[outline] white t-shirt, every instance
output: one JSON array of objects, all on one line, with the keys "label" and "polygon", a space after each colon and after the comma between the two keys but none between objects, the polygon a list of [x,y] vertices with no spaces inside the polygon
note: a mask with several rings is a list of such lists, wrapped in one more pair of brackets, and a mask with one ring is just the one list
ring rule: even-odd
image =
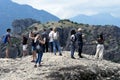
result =
[{"label": "white t-shirt", "polygon": [[71,35],[70,39],[73,40],[75,40],[75,35]]},{"label": "white t-shirt", "polygon": [[54,32],[52,30],[49,34],[49,42],[53,42],[53,36]]},{"label": "white t-shirt", "polygon": [[70,39],[73,44],[75,41],[75,35],[71,35]]},{"label": "white t-shirt", "polygon": [[59,36],[58,32],[54,32],[53,34],[53,38],[54,40],[58,40]]}]

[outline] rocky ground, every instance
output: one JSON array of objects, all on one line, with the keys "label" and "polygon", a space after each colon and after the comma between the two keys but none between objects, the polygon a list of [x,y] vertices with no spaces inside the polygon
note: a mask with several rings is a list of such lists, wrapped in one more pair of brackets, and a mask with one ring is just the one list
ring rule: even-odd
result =
[{"label": "rocky ground", "polygon": [[102,60],[97,60],[91,55],[87,55],[83,54],[84,58],[78,58],[77,53],[75,53],[75,55],[76,59],[71,59],[70,56],[70,52],[63,51],[63,56],[56,55],[49,53],[44,53],[43,59],[42,62],[42,66],[40,67],[34,68],[34,63],[32,63],[30,62],[32,58],[31,56],[27,56],[23,58],[10,59],[2,58],[0,60],[0,80],[120,80],[120,64],[111,62],[110,61]]}]

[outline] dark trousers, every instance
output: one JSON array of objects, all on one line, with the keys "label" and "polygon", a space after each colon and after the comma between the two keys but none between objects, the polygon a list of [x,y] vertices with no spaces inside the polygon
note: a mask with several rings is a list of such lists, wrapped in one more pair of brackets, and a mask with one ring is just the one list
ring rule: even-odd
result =
[{"label": "dark trousers", "polygon": [[82,52],[83,44],[84,43],[78,43],[78,56],[80,57]]},{"label": "dark trousers", "polygon": [[50,52],[53,52],[53,42],[49,42]]},{"label": "dark trousers", "polygon": [[50,43],[46,42],[43,47],[43,52],[48,52],[48,48],[49,44]]}]

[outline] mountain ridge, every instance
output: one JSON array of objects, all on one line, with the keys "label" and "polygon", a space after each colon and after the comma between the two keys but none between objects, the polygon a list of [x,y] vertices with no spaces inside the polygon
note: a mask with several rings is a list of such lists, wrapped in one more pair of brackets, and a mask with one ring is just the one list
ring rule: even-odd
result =
[{"label": "mountain ridge", "polygon": [[88,24],[95,25],[115,25],[120,27],[120,22],[119,24],[120,18],[117,18],[108,13],[101,13],[97,14],[89,16],[81,14],[71,18],[69,19],[75,22]]},{"label": "mountain ridge", "polygon": [[0,30],[1,34],[0,32],[0,35],[4,33],[4,32],[7,30],[5,29],[10,27],[11,29],[11,24],[13,20],[17,19],[32,18],[44,23],[44,22],[53,21],[58,21],[59,19],[59,18],[48,12],[44,10],[38,10],[28,5],[21,5],[14,2],[10,0],[0,0],[0,13],[1,11],[0,16],[0,20],[1,20],[0,24],[0,28],[4,29],[2,30]]}]

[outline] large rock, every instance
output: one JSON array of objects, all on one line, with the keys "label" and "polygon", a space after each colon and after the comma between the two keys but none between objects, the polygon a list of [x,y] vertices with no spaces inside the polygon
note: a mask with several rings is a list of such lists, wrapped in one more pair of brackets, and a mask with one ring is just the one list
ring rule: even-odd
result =
[{"label": "large rock", "polygon": [[[16,58],[18,56],[19,52],[17,51],[19,51],[17,47],[11,47],[9,50],[10,54],[9,52],[9,57],[12,58]],[[4,47],[0,54],[0,58],[4,58],[5,56],[5,47]]]},{"label": "large rock", "polygon": [[75,52],[75,58],[77,59],[71,59],[69,51],[63,51],[63,56],[59,56],[59,54],[55,55],[50,53],[44,53],[43,55],[41,67],[38,67],[38,64],[36,69],[35,67],[34,69],[34,65],[36,64],[30,62],[32,58],[31,56],[21,57],[23,58],[9,59],[1,59],[0,57],[0,80],[35,80],[120,80],[120,64],[118,63],[110,62],[112,61],[100,60],[94,59],[94,56],[92,56],[84,54],[83,55],[84,58],[79,58],[77,54]]}]

